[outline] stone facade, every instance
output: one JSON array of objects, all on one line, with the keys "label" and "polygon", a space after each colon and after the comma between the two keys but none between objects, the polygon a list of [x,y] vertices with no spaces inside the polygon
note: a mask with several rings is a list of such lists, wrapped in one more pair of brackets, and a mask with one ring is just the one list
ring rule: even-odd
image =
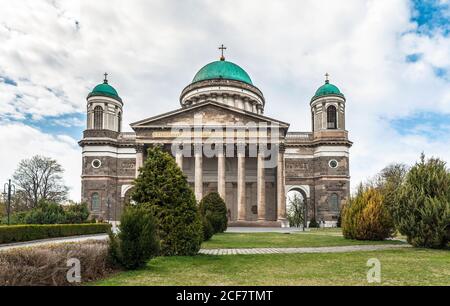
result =
[{"label": "stone facade", "polygon": [[[130,201],[129,196],[133,182],[145,160],[147,148],[156,145],[161,146],[172,155],[185,174],[198,199],[211,192],[219,192],[227,204],[230,226],[286,226],[286,214],[289,204],[287,198],[292,192],[300,194],[307,206],[307,218],[331,225],[336,223],[342,206],[349,197],[350,184],[349,163],[349,150],[352,144],[348,139],[348,133],[345,129],[345,98],[341,96],[330,96],[318,97],[311,102],[312,132],[289,132],[289,124],[264,116],[265,101],[261,91],[252,85],[240,82],[218,79],[192,84],[183,90],[180,101],[183,108],[131,124],[134,133],[121,133],[122,100],[111,104],[111,98],[98,96],[88,98],[88,127],[80,144],[83,149],[82,186],[82,199],[90,205],[91,213],[98,218],[114,221],[119,220],[124,206]],[[96,121],[106,117],[94,112],[93,108],[100,105],[107,111],[108,116],[101,129]],[[334,122],[330,121],[330,106],[337,112],[332,114]],[[210,139],[222,139],[211,146]],[[216,154],[208,155],[207,149],[213,149]],[[201,128],[197,134],[199,124]]]}]

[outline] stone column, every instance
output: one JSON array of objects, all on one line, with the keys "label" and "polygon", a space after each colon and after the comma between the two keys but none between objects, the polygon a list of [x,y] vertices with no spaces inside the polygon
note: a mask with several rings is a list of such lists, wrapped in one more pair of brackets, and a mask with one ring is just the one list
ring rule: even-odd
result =
[{"label": "stone column", "polygon": [[226,201],[226,178],[225,180],[226,174],[226,168],[225,170],[226,165],[225,160],[226,162],[225,155],[222,148],[222,152],[218,152],[218,192],[224,201]]},{"label": "stone column", "polygon": [[203,197],[203,165],[202,161],[203,157],[203,154],[201,149],[195,149],[195,194],[197,201],[201,201]]},{"label": "stone column", "polygon": [[257,196],[258,216],[258,220],[261,221],[266,221],[266,198],[265,194],[266,190],[265,185],[265,163],[264,152],[260,150],[259,152],[258,150],[257,169]]},{"label": "stone column", "polygon": [[139,169],[143,166],[144,160],[144,146],[139,144],[139,145],[136,146],[136,165],[135,163],[136,175],[135,173],[136,179],[139,175]]},{"label": "stone column", "polygon": [[245,166],[245,151],[241,152],[240,151],[242,150],[238,150],[238,183],[237,181],[238,192],[237,196],[238,200],[238,221],[246,221],[247,210],[246,207],[246,189]]},{"label": "stone column", "polygon": [[277,173],[277,217],[278,221],[284,222],[286,219],[286,205],[285,184],[285,177],[284,172],[285,174],[284,151],[284,145],[280,145],[278,156]]},{"label": "stone column", "polygon": [[181,151],[176,153],[176,162],[180,169],[183,171],[183,152]]}]

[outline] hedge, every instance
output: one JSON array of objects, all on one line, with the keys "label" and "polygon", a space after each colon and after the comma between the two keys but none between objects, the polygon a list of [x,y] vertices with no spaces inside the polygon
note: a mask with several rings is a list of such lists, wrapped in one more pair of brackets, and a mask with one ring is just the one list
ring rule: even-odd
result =
[{"label": "hedge", "polygon": [[107,233],[110,228],[110,224],[103,223],[99,224],[68,224],[46,225],[22,225],[0,226],[0,244],[19,242],[29,241],[52,238],[75,236],[96,234]]}]

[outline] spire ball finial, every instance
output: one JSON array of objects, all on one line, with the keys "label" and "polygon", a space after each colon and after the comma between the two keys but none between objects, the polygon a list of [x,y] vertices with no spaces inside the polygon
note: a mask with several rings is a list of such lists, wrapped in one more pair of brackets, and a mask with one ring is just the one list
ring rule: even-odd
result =
[{"label": "spire ball finial", "polygon": [[105,76],[104,80],[104,84],[108,84],[108,78],[107,80],[108,75],[109,74],[105,72],[104,75]]},{"label": "spire ball finial", "polygon": [[224,49],[225,50],[228,48],[223,45],[225,44],[222,44],[219,48],[220,51],[221,49],[221,55],[220,59],[221,61],[225,61],[224,53]]},{"label": "spire ball finial", "polygon": [[329,73],[326,73],[325,76],[326,80],[325,78],[325,83],[328,84],[329,82],[329,77],[330,77]]}]

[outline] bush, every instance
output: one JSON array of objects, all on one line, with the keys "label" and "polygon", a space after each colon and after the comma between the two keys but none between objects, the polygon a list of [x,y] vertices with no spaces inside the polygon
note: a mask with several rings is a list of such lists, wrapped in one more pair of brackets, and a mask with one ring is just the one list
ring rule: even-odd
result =
[{"label": "bush", "polygon": [[365,240],[383,240],[393,235],[394,231],[394,226],[393,221],[388,211],[383,202],[383,197],[380,191],[372,187],[361,187],[356,196],[350,199],[343,209],[342,214],[342,224],[344,237],[348,239]]},{"label": "bush", "polygon": [[446,167],[445,162],[433,158],[426,161],[424,156],[422,155],[421,161],[414,166],[407,175],[405,182],[400,190],[400,194],[398,203],[393,209],[393,214],[395,222],[400,232],[406,236],[409,243],[417,247],[440,248],[446,247],[450,240],[449,234],[450,222],[450,175]]},{"label": "bush", "polygon": [[203,198],[200,202],[199,207],[200,213],[210,224],[213,230],[213,234],[225,232],[227,228],[228,222],[226,205],[224,201],[218,193],[214,192],[209,194]]},{"label": "bush", "polygon": [[319,228],[320,226],[317,222],[315,218],[313,218],[310,220],[309,227],[310,228]]},{"label": "bush", "polygon": [[202,224],[195,197],[193,192],[188,184],[187,179],[171,155],[162,151],[159,147],[148,149],[148,157],[143,166],[140,170],[140,174],[136,180],[132,195],[132,199],[140,206],[148,207],[158,222],[158,234],[161,240],[161,254],[166,256],[187,255],[193,255],[197,254],[203,241],[203,235]]},{"label": "bush", "polygon": [[40,201],[38,208],[34,209],[30,211],[25,215],[24,220],[26,224],[62,224],[66,223],[66,218],[64,208],[60,205],[54,202]]},{"label": "bush", "polygon": [[0,226],[0,244],[20,242],[43,239],[74,236],[107,233],[110,228],[110,224],[69,224],[65,225],[22,225]]},{"label": "bush", "polygon": [[[28,211],[17,212],[11,215],[10,224],[79,224],[88,222],[89,216],[89,211],[86,203],[65,206],[52,202],[41,200],[39,203],[38,207]],[[1,223],[6,224],[6,217],[4,217]]]},{"label": "bush", "polygon": [[107,263],[107,255],[108,245],[106,241],[90,241],[81,243],[61,244],[50,246],[41,246],[33,248],[22,248],[0,252],[0,284],[3,286],[62,286],[77,285],[77,283],[69,283],[67,280],[67,272],[73,267],[67,267],[68,259],[73,258],[80,260],[81,266],[81,281],[86,282],[100,279],[113,272],[111,268]]},{"label": "bush", "polygon": [[[25,221],[26,215],[27,217],[28,212],[24,211],[20,212],[17,212],[10,215],[10,223],[11,225],[26,224]],[[1,221],[0,224],[8,224],[7,221],[7,216],[4,216],[0,221]]]},{"label": "bush", "polygon": [[203,237],[204,241],[207,241],[211,239],[214,234],[214,230],[212,225],[207,216],[206,216],[202,218],[203,233]]},{"label": "bush", "polygon": [[119,264],[123,267],[130,270],[136,269],[146,264],[146,262],[157,255],[159,250],[159,241],[156,232],[156,222],[153,216],[147,209],[140,207],[129,207],[124,212],[121,218],[120,231],[118,235],[110,234],[111,241],[110,248],[110,257],[113,263]]},{"label": "bush", "polygon": [[79,224],[88,222],[90,214],[87,203],[82,203],[80,204],[73,204],[66,207],[65,212],[65,223],[70,224]]}]

